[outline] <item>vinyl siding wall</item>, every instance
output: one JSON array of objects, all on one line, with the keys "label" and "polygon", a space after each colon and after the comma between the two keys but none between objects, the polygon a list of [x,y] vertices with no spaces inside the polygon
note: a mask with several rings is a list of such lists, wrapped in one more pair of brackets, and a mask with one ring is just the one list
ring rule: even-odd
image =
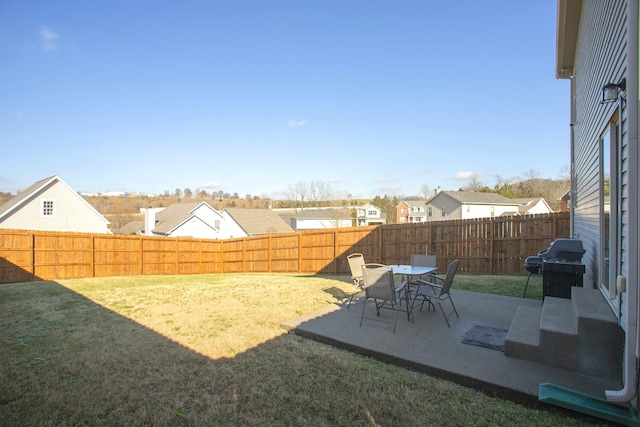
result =
[{"label": "vinyl siding wall", "polygon": [[[573,170],[575,195],[574,200],[573,235],[582,240],[586,251],[583,261],[586,265],[584,281],[585,286],[597,287],[599,282],[600,236],[601,227],[600,208],[600,136],[605,130],[619,105],[619,103],[600,104],[602,87],[609,82],[617,83],[625,76],[626,66],[626,3],[620,0],[612,1],[587,0],[583,2],[581,21],[579,30],[574,77],[572,85],[573,107]],[[617,254],[620,273],[625,274],[625,250],[627,243],[626,199],[628,190],[625,170],[627,162],[626,131],[624,107],[621,112],[621,141],[618,161],[622,172],[620,184],[621,190],[622,210],[618,233],[621,238],[621,252]],[[616,136],[612,134],[612,146],[616,140]],[[613,213],[611,219],[615,220]]]},{"label": "vinyl siding wall", "polygon": [[518,205],[461,205],[461,215],[462,219],[483,218],[492,217],[498,217],[506,213],[510,213],[513,214],[518,212]]},{"label": "vinyl siding wall", "polygon": [[218,232],[210,225],[199,218],[194,216],[182,224],[174,230],[171,231],[170,237],[186,237],[203,238],[214,239],[218,238]]}]

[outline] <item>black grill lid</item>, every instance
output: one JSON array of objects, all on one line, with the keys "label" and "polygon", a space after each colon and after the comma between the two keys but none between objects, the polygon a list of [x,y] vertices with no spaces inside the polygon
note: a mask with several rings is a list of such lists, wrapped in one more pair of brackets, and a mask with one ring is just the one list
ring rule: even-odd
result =
[{"label": "black grill lid", "polygon": [[538,253],[538,256],[544,258],[544,261],[564,261],[577,262],[581,261],[582,257],[585,252],[581,240],[577,239],[563,238],[555,239],[548,248]]}]

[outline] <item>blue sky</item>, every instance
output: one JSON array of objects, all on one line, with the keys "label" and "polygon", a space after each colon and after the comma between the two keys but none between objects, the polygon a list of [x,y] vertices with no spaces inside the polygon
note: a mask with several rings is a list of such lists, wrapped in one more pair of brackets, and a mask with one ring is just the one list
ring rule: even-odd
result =
[{"label": "blue sky", "polygon": [[423,184],[447,190],[459,189],[472,177],[491,187],[499,175],[503,180],[521,177],[534,170],[540,177],[556,179],[566,173],[569,163],[569,81],[554,78],[556,1],[441,1],[312,0],[208,1],[49,1],[2,0],[0,6],[0,145],[3,159],[0,171],[0,191],[15,193],[42,178],[57,175],[79,192],[123,191],[153,193],[190,188],[279,198],[294,183],[315,181],[329,184],[337,193],[359,198],[387,195],[407,196],[418,195]]}]

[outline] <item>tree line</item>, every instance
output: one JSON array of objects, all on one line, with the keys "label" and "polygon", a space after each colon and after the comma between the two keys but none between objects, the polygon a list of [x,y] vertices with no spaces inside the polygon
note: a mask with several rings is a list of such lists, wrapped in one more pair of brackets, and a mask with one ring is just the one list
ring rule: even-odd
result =
[{"label": "tree line", "polygon": [[[428,200],[440,190],[425,183],[420,188],[420,194],[408,196],[390,194],[376,195],[371,199],[354,199],[351,193],[338,191],[329,184],[321,181],[299,182],[288,185],[283,200],[274,200],[266,196],[261,197],[248,194],[242,199],[237,192],[209,191],[203,189],[177,188],[172,192],[167,190],[161,196],[152,196],[131,194],[126,196],[90,196],[84,197],[92,206],[111,221],[113,227],[117,228],[132,220],[139,218],[140,208],[153,207],[165,207],[177,202],[196,201],[206,201],[216,209],[221,210],[228,207],[257,208],[286,208],[298,211],[308,208],[335,207],[347,210],[351,216],[355,217],[355,206],[371,203],[381,209],[387,215],[387,223],[396,223],[396,206],[402,200]],[[492,187],[486,185],[474,175],[457,190],[464,191],[497,193],[509,198],[534,198],[543,197],[554,210],[558,210],[560,197],[570,188],[570,180],[568,176],[554,180],[541,178],[535,170],[526,171],[523,179],[517,178],[507,179],[497,176]],[[0,206],[13,197],[12,193],[0,192]]]}]

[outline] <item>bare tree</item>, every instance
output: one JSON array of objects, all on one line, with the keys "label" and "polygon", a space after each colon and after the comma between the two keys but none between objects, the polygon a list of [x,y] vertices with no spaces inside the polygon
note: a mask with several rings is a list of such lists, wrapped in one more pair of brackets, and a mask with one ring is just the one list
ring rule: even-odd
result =
[{"label": "bare tree", "polygon": [[478,174],[473,173],[470,177],[467,183],[462,189],[465,191],[478,192],[482,190],[484,186],[482,182],[478,180]]},{"label": "bare tree", "polygon": [[421,194],[423,197],[423,198],[427,199],[432,196],[432,191],[431,187],[427,184],[425,182],[420,188]]},{"label": "bare tree", "polygon": [[319,207],[329,201],[334,196],[334,192],[330,185],[320,181],[311,181],[308,187],[309,193],[309,202],[311,202],[314,207]]},{"label": "bare tree", "polygon": [[540,176],[539,172],[533,169],[531,169],[527,171],[523,174],[525,180],[534,180],[539,178]]},{"label": "bare tree", "polygon": [[515,180],[511,179],[511,180],[503,178],[499,175],[496,175],[496,182],[494,186],[494,191],[499,194],[506,197],[513,198],[515,195],[515,191],[512,182]]},{"label": "bare tree", "polygon": [[522,188],[525,194],[520,197],[543,197],[544,189],[543,180],[539,179],[540,173],[532,169],[530,169],[524,173],[524,180],[522,184]]},{"label": "bare tree", "polygon": [[297,182],[296,184],[290,185],[287,189],[285,193],[287,197],[292,203],[293,207],[298,211],[298,208],[303,211],[305,200],[307,199],[309,192],[309,185],[305,182]]}]

